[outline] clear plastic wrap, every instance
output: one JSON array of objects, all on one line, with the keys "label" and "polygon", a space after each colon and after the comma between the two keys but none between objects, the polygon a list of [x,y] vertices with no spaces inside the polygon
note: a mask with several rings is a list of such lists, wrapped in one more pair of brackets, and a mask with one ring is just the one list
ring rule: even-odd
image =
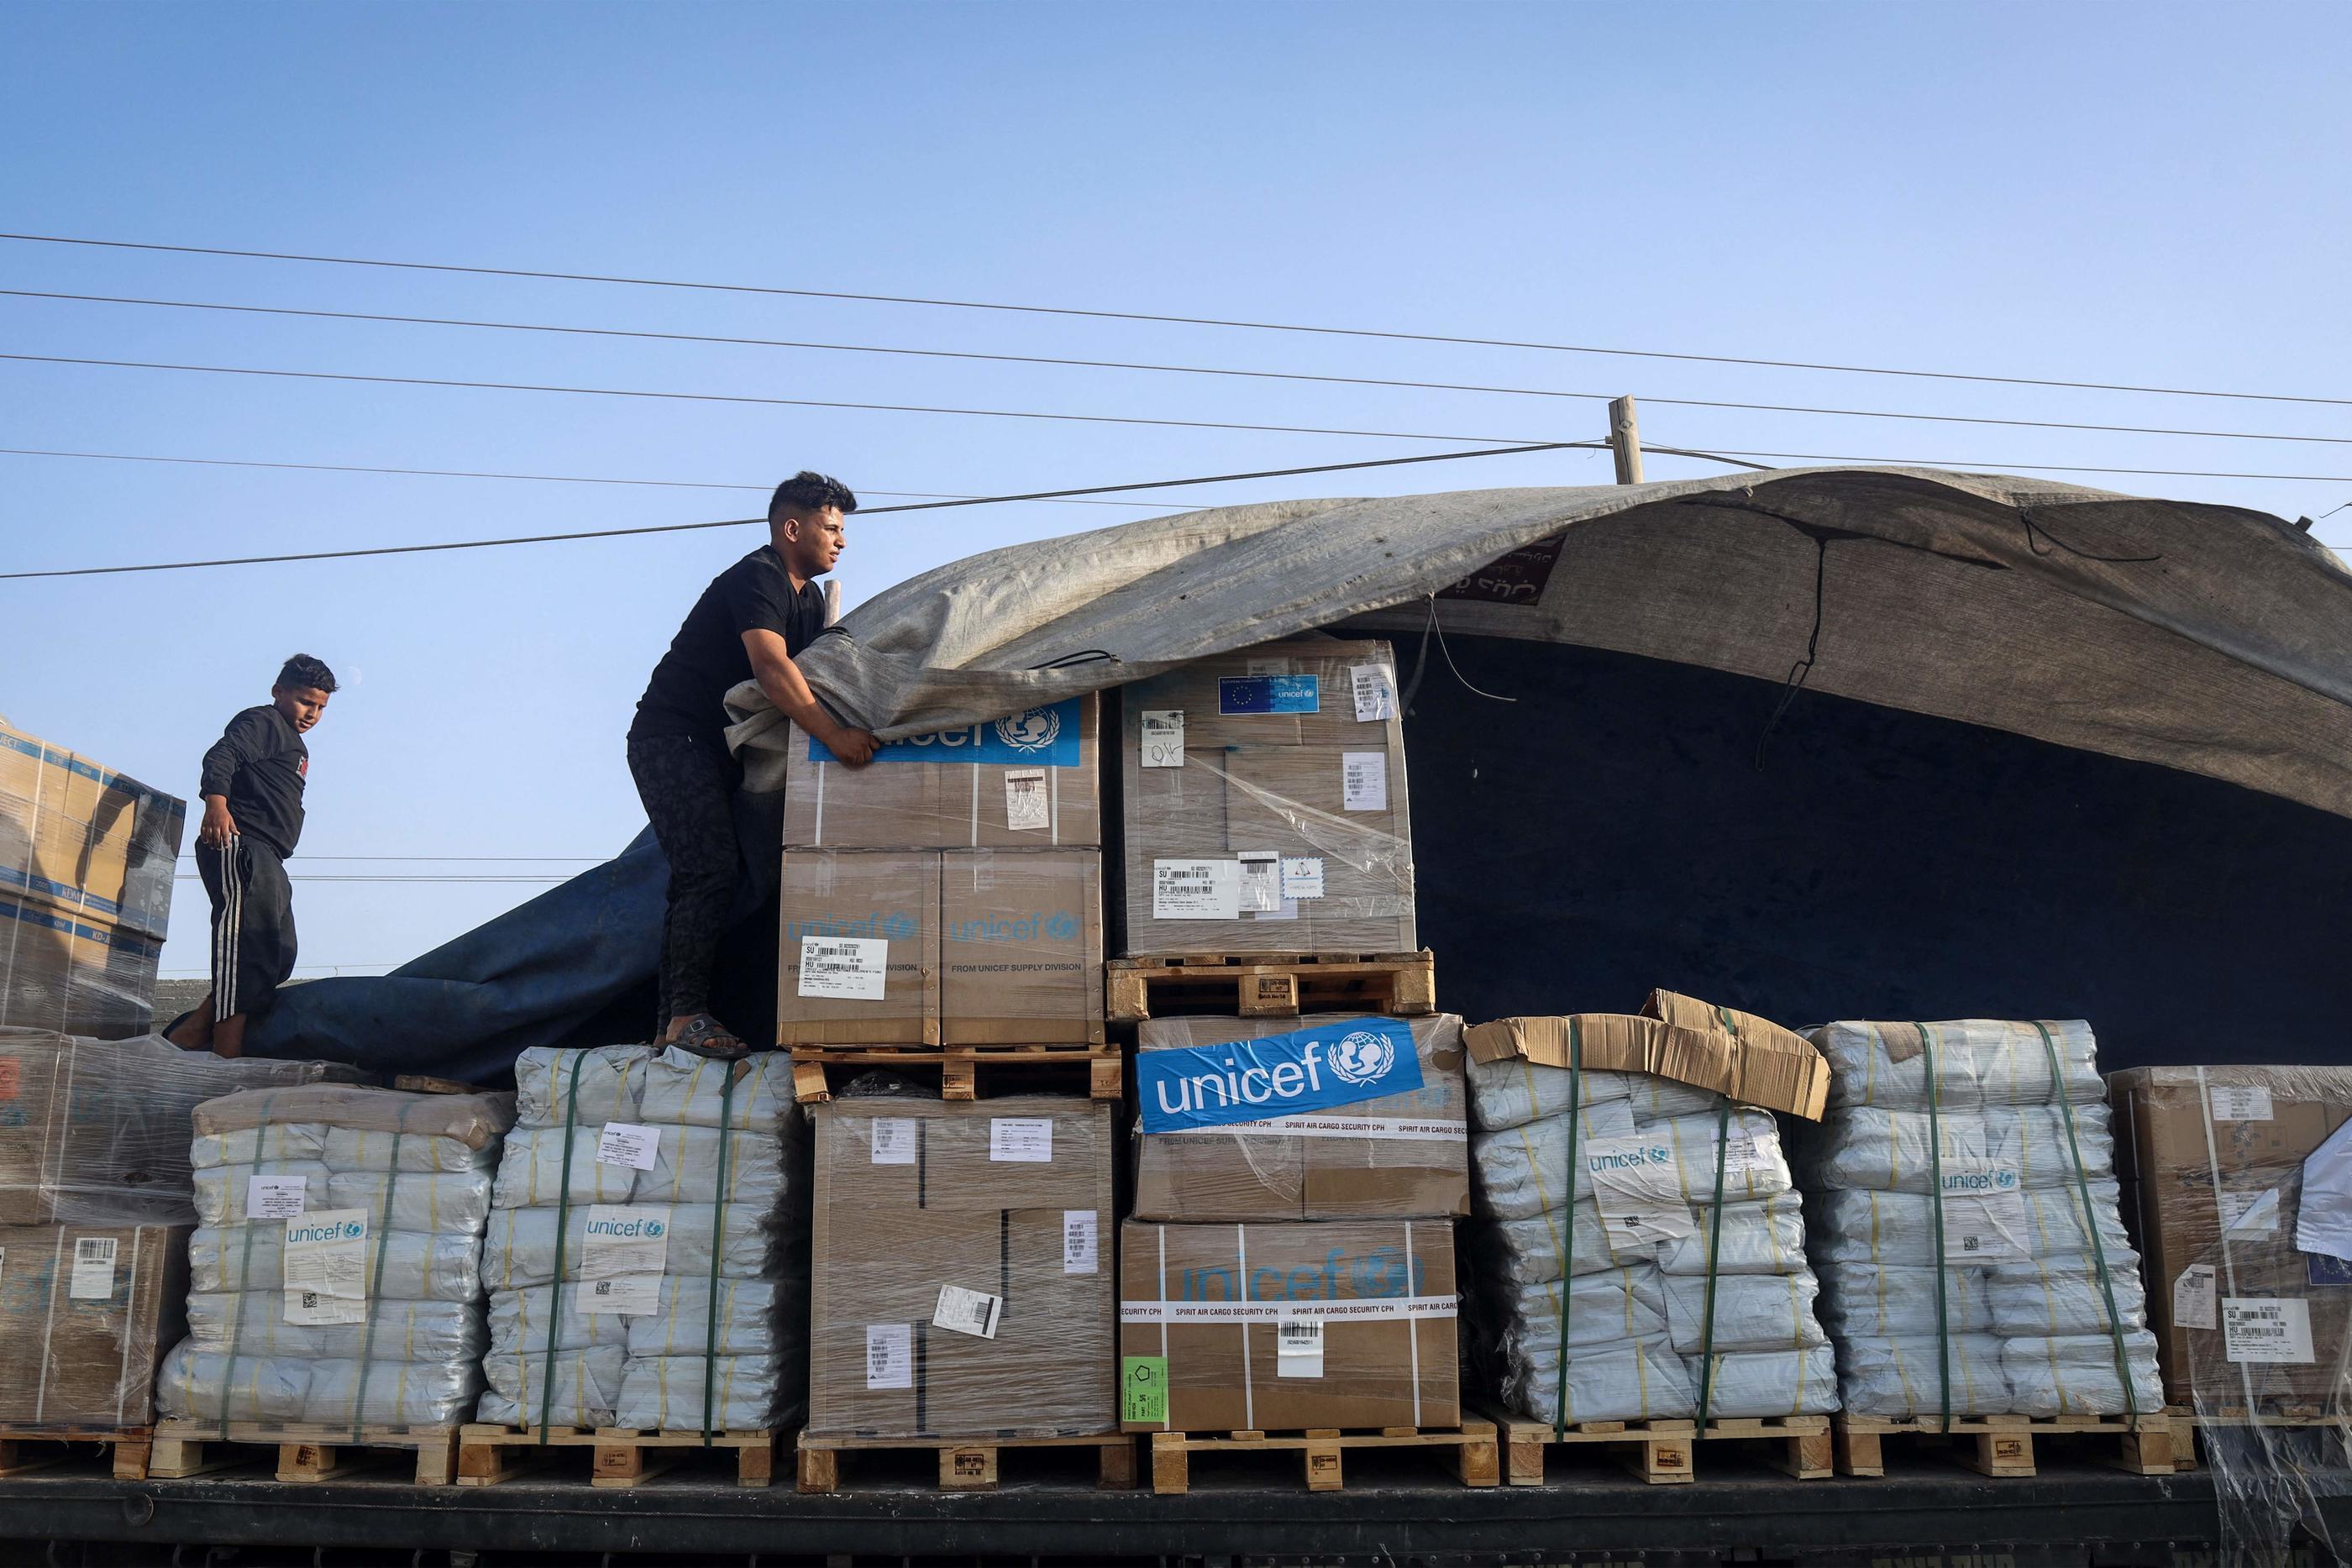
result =
[{"label": "clear plastic wrap", "polygon": [[[1485,1201],[1495,1215],[1510,1219],[1547,1211],[1565,1186],[1570,1140],[1567,1116],[1476,1137],[1472,1150],[1485,1185]],[[1589,1113],[1576,1140],[1580,1152],[1587,1154],[1595,1141],[1628,1135],[1662,1145],[1670,1158],[1671,1178],[1685,1207],[1713,1201],[1719,1123],[1714,1114],[1669,1118],[1618,1134],[1604,1130],[1610,1124],[1601,1115]],[[1793,1181],[1771,1113],[1745,1107],[1734,1111],[1727,1124],[1728,1152],[1724,1163],[1724,1197],[1727,1202],[1752,1202],[1791,1191]]]},{"label": "clear plastic wrap", "polygon": [[196,1199],[208,1223],[189,1238],[191,1334],[167,1358],[157,1389],[163,1415],[227,1427],[238,1422],[294,1421],[349,1427],[451,1427],[470,1412],[480,1385],[479,1358],[488,1341],[478,1259],[499,1144],[514,1115],[511,1095],[440,1095],[316,1085],[242,1092],[200,1104],[194,1113]]},{"label": "clear plastic wrap", "polygon": [[[87,758],[25,734],[0,721],[0,894],[22,897],[86,922],[98,922],[160,940],[166,935],[176,862],[184,829],[185,802]],[[0,964],[9,944],[0,941]]]},{"label": "clear plastic wrap", "polygon": [[153,1005],[162,939],[61,909],[40,899],[0,894],[0,1026],[39,1030],[110,1041],[146,1035],[154,1029]]},{"label": "clear plastic wrap", "polygon": [[159,1350],[182,1336],[185,1291],[184,1226],[0,1226],[0,1428],[21,1432],[143,1427],[150,1422]]},{"label": "clear plastic wrap", "polygon": [[1823,1321],[1834,1332],[1847,1409],[1869,1416],[2156,1416],[2162,1408],[2135,1252],[2121,1226],[2109,1118],[2089,1025],[2074,1021],[1833,1022],[1812,1036],[1832,1068],[1829,1113],[1804,1139],[1797,1163],[1807,1186],[1813,1259],[1822,1268]]},{"label": "clear plastic wrap", "polygon": [[490,1297],[488,1383],[476,1418],[507,1426],[546,1425],[702,1431],[767,1428],[793,1422],[802,1411],[804,1365],[798,1291],[780,1289],[805,1257],[805,1121],[789,1096],[790,1059],[762,1052],[733,1064],[641,1046],[524,1051],[515,1066],[523,1124],[510,1138],[497,1176],[480,1262]]},{"label": "clear plastic wrap", "polygon": [[795,848],[951,848],[1101,845],[1102,838],[1098,789],[1099,695],[1089,694],[968,728],[907,737],[880,747],[869,765],[851,771],[831,759],[829,752],[795,727],[784,738],[784,845]]},{"label": "clear plastic wrap", "polygon": [[1270,643],[1204,658],[1124,687],[1121,749],[1129,951],[1132,954],[1276,951],[1405,951],[1417,946],[1407,778],[1392,651],[1387,643],[1312,639]]}]

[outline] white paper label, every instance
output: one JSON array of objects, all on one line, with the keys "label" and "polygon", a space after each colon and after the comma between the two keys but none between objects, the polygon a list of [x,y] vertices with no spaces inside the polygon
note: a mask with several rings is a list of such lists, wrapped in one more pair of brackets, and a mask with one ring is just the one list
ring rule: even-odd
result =
[{"label": "white paper label", "polygon": [[1140,714],[1141,767],[1145,768],[1181,768],[1184,764],[1185,725],[1183,710],[1147,710]]},{"label": "white paper label", "polygon": [[613,1122],[605,1124],[599,1137],[595,1161],[601,1165],[650,1171],[656,1163],[660,1133],[657,1127]]},{"label": "white paper label", "polygon": [[804,936],[802,940],[801,963],[797,987],[798,996],[858,1000],[883,1000],[886,991],[888,943],[887,938],[836,938]]},{"label": "white paper label", "polygon": [[1324,858],[1318,856],[1284,857],[1281,862],[1280,892],[1282,899],[1293,901],[1316,900],[1325,896]]},{"label": "white paper label", "polygon": [[2226,1298],[2222,1303],[2226,1359],[2232,1362],[2308,1364],[2315,1362],[2307,1301],[2290,1298],[2260,1299]]},{"label": "white paper label", "polygon": [[877,1166],[911,1166],[917,1164],[918,1125],[916,1118],[877,1117],[872,1123],[870,1164]]},{"label": "white paper label", "polygon": [[1343,752],[1343,810],[1349,811],[1385,811],[1388,806],[1386,752]]},{"label": "white paper label", "polygon": [[1587,1171],[1612,1250],[1653,1247],[1662,1240],[1696,1234],[1696,1228],[1681,1190],[1679,1167],[1671,1146],[1664,1140],[1638,1135],[1589,1139],[1581,1147]]},{"label": "white paper label", "polygon": [[941,1286],[933,1320],[934,1327],[984,1339],[995,1338],[1003,1306],[1002,1298],[954,1285]]},{"label": "white paper label", "polygon": [[1324,1324],[1322,1319],[1284,1316],[1276,1322],[1278,1377],[1319,1378],[1323,1375]]},{"label": "white paper label", "polygon": [[1241,912],[1278,914],[1283,901],[1280,870],[1281,856],[1271,850],[1238,853],[1239,884],[1238,903]]},{"label": "white paper label", "polygon": [[1051,826],[1046,774],[1044,768],[1008,769],[1004,776],[1006,822],[1008,829],[1015,831],[1045,830]]},{"label": "white paper label", "polygon": [[2173,1285],[2173,1321],[2178,1327],[2210,1330],[2218,1327],[2217,1302],[2217,1270],[2213,1265],[2189,1266],[2178,1275]]},{"label": "white paper label", "polygon": [[1094,1209],[1064,1210],[1064,1229],[1063,1270],[1065,1275],[1098,1273],[1098,1215]]},{"label": "white paper label", "polygon": [[992,1162],[1027,1163],[1048,1163],[1052,1162],[1054,1122],[1049,1118],[991,1118],[990,1155]]},{"label": "white paper label", "polygon": [[1170,920],[1236,920],[1240,913],[1240,863],[1233,859],[1210,860],[1157,860],[1154,863],[1152,918]]},{"label": "white paper label", "polygon": [[1941,1165],[1945,1261],[1948,1267],[2026,1259],[2031,1225],[2022,1193],[2021,1173],[2012,1166],[2000,1164],[1979,1154],[1947,1155]]},{"label": "white paper label", "polygon": [[2211,1117],[2214,1121],[2266,1122],[2274,1119],[2271,1091],[2266,1086],[2209,1086],[2209,1099]]},{"label": "white paper label", "polygon": [[586,1315],[646,1315],[657,1311],[660,1277],[666,1269],[671,1211],[667,1206],[594,1206],[588,1207],[580,1265],[583,1287],[577,1298],[580,1311]]},{"label": "white paper label", "polygon": [[248,1219],[280,1220],[299,1216],[305,1211],[307,1200],[307,1177],[301,1175],[287,1176],[256,1176],[248,1178],[246,1215]]},{"label": "white paper label", "polygon": [[1350,675],[1356,718],[1360,722],[1384,720],[1397,716],[1387,667],[1382,665],[1359,665],[1351,667]]},{"label": "white paper label", "polygon": [[113,1293],[119,1239],[111,1237],[85,1237],[75,1239],[68,1289],[69,1300],[108,1300]]},{"label": "white paper label", "polygon": [[2222,1228],[2232,1236],[2276,1235],[2281,1228],[2280,1192],[2275,1187],[2256,1192],[2224,1190],[2220,1194]]},{"label": "white paper label", "polygon": [[871,1390],[906,1390],[913,1387],[910,1323],[886,1323],[866,1325],[866,1389]]},{"label": "white paper label", "polygon": [[363,1207],[310,1212],[286,1221],[282,1270],[286,1322],[299,1323],[325,1323],[365,1322],[368,1214]]}]

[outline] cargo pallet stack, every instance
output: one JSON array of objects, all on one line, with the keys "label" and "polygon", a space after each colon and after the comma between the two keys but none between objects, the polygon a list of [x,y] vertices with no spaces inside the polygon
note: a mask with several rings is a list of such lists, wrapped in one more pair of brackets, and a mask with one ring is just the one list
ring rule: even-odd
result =
[{"label": "cargo pallet stack", "polygon": [[1474,1486],[1496,1484],[1499,1462],[1493,1424],[1460,1412],[1452,1222],[1468,1210],[1460,1019],[1436,1012],[1431,956],[1416,949],[1406,776],[1392,653],[1387,643],[1320,640],[1277,643],[1203,660],[1125,688],[1121,752],[1126,946],[1108,973],[1111,1018],[1137,1029],[1136,1197],[1120,1246],[1121,1416],[1128,1431],[1149,1435],[1154,1490],[1187,1490],[1193,1456],[1243,1454],[1303,1472],[1310,1489],[1340,1489],[1349,1449],[1419,1448]]},{"label": "cargo pallet stack", "polygon": [[1133,1484],[1133,1444],[1116,1429],[1112,1268],[1114,1105],[1124,1091],[1120,1054],[1105,1037],[1098,698],[1091,694],[976,726],[894,742],[853,771],[803,734],[788,738],[778,1019],[798,1098],[814,1120],[808,1424],[798,1443],[798,1489],[835,1492],[860,1469],[913,1458],[944,1491],[992,1490],[1003,1468],[1084,1464],[1101,1486]]}]

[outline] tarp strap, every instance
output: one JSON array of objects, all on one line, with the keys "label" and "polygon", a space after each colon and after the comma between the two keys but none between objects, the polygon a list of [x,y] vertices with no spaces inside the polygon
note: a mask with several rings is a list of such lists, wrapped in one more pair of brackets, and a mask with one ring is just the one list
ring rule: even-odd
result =
[{"label": "tarp strap", "polygon": [[1921,1022],[1922,1059],[1927,1079],[1930,1162],[1931,1217],[1935,1250],[1939,1382],[1939,1430],[1948,1434],[1951,1416],[1950,1358],[1945,1214],[1940,1154],[1940,1086],[1936,1058],[1934,1027]]},{"label": "tarp strap", "polygon": [[723,1078],[717,1169],[708,1291],[702,1423],[703,1444],[707,1449],[713,1444],[712,1406],[719,1347],[718,1322],[727,1191],[729,1146],[731,1134],[731,1098],[736,1081],[736,1063],[721,1062]]},{"label": "tarp strap", "polygon": [[[565,1240],[568,1223],[570,1176],[574,1151],[577,1098],[581,1073],[592,1051],[583,1049],[572,1054],[572,1077],[565,1096],[563,1146],[554,1234],[553,1267],[545,1348],[538,1438],[539,1447],[549,1446],[550,1420],[562,1300]],[[551,1062],[551,1071],[561,1071],[563,1059],[559,1054]],[[529,1410],[521,1412],[528,1423]]]},{"label": "tarp strap", "polygon": [[1566,1193],[1562,1210],[1567,1241],[1563,1249],[1557,1350],[1555,1437],[1563,1437],[1568,1424],[1567,1391],[1570,1326],[1572,1303],[1575,1224],[1573,1207],[1576,1197],[1580,1113],[1581,1042],[1580,1023],[1572,1015],[1570,1019],[1570,1063]]},{"label": "tarp strap", "polygon": [[[390,1246],[390,1218],[394,1192],[400,1173],[399,1159],[408,1121],[416,1103],[413,1098],[403,1102],[389,1153],[387,1175],[378,1220],[369,1239],[375,1248],[376,1257],[366,1301],[365,1330],[355,1386],[352,1420],[352,1442],[361,1442],[364,1422],[364,1394],[370,1376],[370,1364],[378,1322],[378,1307],[382,1298],[382,1284]],[[396,1425],[402,1419],[396,1413],[392,1421]]]},{"label": "tarp strap", "polygon": [[2090,1242],[2109,1322],[2109,1329],[2127,1416],[2136,1419],[2137,1411],[2126,1342],[2077,1134],[2076,1123],[2065,1088],[2063,1068],[2053,1035],[2045,1024],[2037,1020],[2033,1025],[2045,1047],[2052,1082],[2052,1092],[2061,1110],[2083,1208],[2084,1224]]},{"label": "tarp strap", "polygon": [[1713,1343],[1729,1121],[1733,1103],[1727,1095],[1719,1096],[1712,1215],[1705,1290],[1697,1416],[1697,1435],[1705,1436],[1709,1416],[1714,1363]]}]

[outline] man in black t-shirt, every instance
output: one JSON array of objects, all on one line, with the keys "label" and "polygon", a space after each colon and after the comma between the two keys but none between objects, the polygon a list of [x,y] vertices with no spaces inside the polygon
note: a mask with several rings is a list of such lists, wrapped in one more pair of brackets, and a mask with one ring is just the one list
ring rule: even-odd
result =
[{"label": "man in black t-shirt", "polygon": [[768,509],[771,543],[747,555],[716,578],[700,596],[652,675],[627,736],[628,764],[670,870],[660,967],[661,1043],[730,1059],[747,1049],[709,1012],[712,970],[741,872],[730,803],[741,775],[724,741],[726,692],[753,678],[778,709],[850,767],[866,764],[877,743],[869,732],[842,725],[817,701],[793,660],[825,626],[825,600],[814,580],[832,570],[844,546],[844,517],[858,505],[853,492],[834,478],[805,470],[777,486]]},{"label": "man in black t-shirt", "polygon": [[199,792],[205,807],[197,831],[196,863],[211,904],[211,993],[203,1005],[172,1023],[166,1037],[183,1047],[236,1058],[249,1019],[266,1011],[295,967],[297,946],[285,861],[293,854],[303,826],[309,754],[304,736],[320,719],[338,684],[328,665],[308,654],[297,654],[285,662],[271,690],[271,702],[238,712],[203,758]]}]

